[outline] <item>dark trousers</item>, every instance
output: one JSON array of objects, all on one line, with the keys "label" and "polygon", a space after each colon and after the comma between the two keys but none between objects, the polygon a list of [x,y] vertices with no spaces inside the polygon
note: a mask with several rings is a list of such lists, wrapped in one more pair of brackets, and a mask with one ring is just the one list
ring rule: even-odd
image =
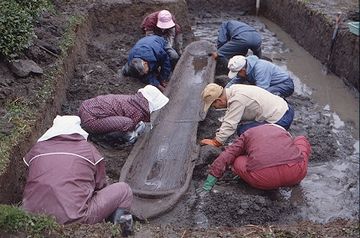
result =
[{"label": "dark trousers", "polygon": [[[275,123],[276,124],[283,127],[284,129],[288,130],[290,127],[294,117],[294,112],[293,108],[289,105],[288,106],[289,108],[280,120]],[[247,130],[253,127],[269,123],[265,121],[260,122],[256,121],[252,121],[250,122],[242,123],[238,125],[237,130],[237,135],[239,136]]]}]

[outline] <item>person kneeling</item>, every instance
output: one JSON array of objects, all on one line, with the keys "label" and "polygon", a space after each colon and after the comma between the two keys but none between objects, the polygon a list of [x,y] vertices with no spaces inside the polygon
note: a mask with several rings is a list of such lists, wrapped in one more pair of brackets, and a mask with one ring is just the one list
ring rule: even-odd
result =
[{"label": "person kneeling", "polygon": [[209,174],[203,186],[204,191],[210,191],[218,179],[222,177],[227,167],[231,166],[232,171],[251,186],[263,190],[269,190],[296,185],[304,178],[307,173],[308,161],[311,152],[311,148],[307,139],[303,136],[292,138],[290,134],[283,128],[275,124],[266,124],[251,128],[244,132],[234,143],[227,147],[225,151],[221,153],[211,165]]},{"label": "person kneeling", "polygon": [[22,208],[31,213],[51,215],[55,217],[56,221],[61,224],[67,224],[76,222],[81,223],[92,224],[100,222],[109,217],[113,217],[112,221],[115,222],[120,220],[119,216],[129,213],[133,198],[132,190],[127,183],[119,182],[107,185],[104,159],[93,145],[87,141],[88,133],[83,130],[80,125],[80,118],[77,116],[57,116],[53,122],[53,126],[49,129],[44,134],[24,157],[24,161],[29,169],[22,201]]}]

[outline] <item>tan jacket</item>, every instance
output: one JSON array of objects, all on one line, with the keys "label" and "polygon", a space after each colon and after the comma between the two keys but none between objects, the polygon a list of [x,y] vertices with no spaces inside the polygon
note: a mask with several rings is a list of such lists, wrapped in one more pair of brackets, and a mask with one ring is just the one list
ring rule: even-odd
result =
[{"label": "tan jacket", "polygon": [[227,98],[227,110],[220,128],[215,137],[219,142],[224,143],[236,130],[239,123],[243,121],[265,121],[271,123],[275,123],[281,119],[288,109],[288,104],[284,99],[256,86],[237,84],[225,89]]}]

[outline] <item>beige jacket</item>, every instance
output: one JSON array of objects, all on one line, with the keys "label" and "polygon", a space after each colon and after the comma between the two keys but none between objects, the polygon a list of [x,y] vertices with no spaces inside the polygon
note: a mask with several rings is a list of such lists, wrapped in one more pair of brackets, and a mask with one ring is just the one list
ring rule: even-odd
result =
[{"label": "beige jacket", "polygon": [[288,104],[284,99],[256,86],[237,84],[225,89],[227,98],[227,110],[220,128],[215,137],[219,142],[224,143],[236,130],[239,123],[245,121],[265,121],[271,123],[275,123],[281,119],[288,109]]}]

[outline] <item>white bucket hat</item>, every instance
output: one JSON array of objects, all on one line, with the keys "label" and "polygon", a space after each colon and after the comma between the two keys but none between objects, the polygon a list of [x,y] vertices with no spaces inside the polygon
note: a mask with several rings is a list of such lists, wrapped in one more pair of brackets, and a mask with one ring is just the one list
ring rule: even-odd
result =
[{"label": "white bucket hat", "polygon": [[169,100],[159,89],[154,86],[150,85],[148,85],[143,88],[139,89],[138,92],[142,93],[142,95],[146,98],[149,103],[149,105],[150,113],[154,111],[158,110],[165,106],[168,102]]},{"label": "white bucket hat", "polygon": [[53,126],[46,131],[38,140],[38,142],[47,140],[60,135],[67,135],[76,133],[82,135],[86,140],[88,136],[88,133],[82,129],[80,125],[81,121],[80,117],[76,116],[67,115],[65,116],[61,116],[57,115],[55,119],[53,121]]},{"label": "white bucket hat", "polygon": [[228,74],[228,76],[230,79],[235,78],[238,73],[246,64],[246,59],[245,57],[241,55],[238,55],[231,58],[228,63],[228,69],[230,70]]}]

